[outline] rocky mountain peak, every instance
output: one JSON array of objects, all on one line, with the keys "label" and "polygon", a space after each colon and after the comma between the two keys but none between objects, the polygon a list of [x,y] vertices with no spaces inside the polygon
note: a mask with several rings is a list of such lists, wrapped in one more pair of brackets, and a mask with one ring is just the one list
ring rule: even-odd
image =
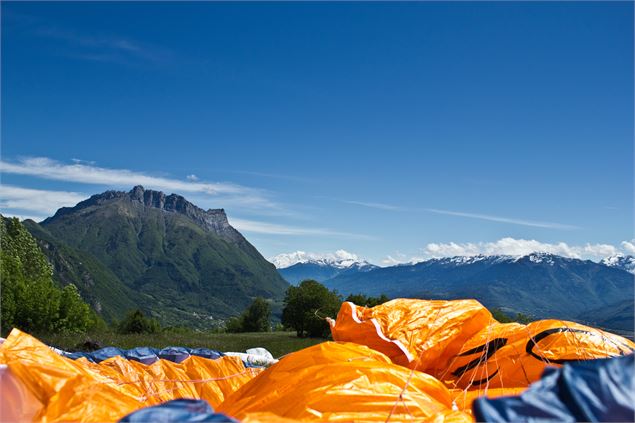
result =
[{"label": "rocky mountain peak", "polygon": [[211,209],[205,210],[193,204],[182,196],[173,193],[168,195],[161,191],[146,189],[140,185],[136,185],[128,192],[110,190],[102,193],[94,195],[72,207],[66,207],[59,209],[53,217],[45,220],[44,223],[93,206],[99,206],[107,204],[113,201],[129,201],[135,204],[140,204],[144,207],[158,209],[170,213],[177,213],[187,217],[206,230],[210,231],[226,239],[238,242],[245,239],[229,223],[224,209]]},{"label": "rocky mountain peak", "polygon": [[179,213],[188,217],[207,230],[211,231],[223,236],[238,240],[239,235],[229,223],[224,209],[208,209],[207,211],[193,204],[180,195],[174,194],[167,195],[161,191],[150,190],[144,189],[142,185],[138,185],[126,194],[132,202],[141,202],[145,207],[157,208],[167,212]]},{"label": "rocky mountain peak", "polygon": [[167,195],[161,191],[149,190],[144,189],[142,185],[136,185],[127,195],[133,201],[137,201],[142,203],[147,207],[151,207],[173,212],[181,213],[193,218],[199,218],[203,215],[208,215],[216,219],[227,220],[224,209],[209,209],[206,211],[193,204],[180,195],[174,194]]},{"label": "rocky mountain peak", "polygon": [[635,274],[635,257],[629,255],[617,254],[604,258],[601,262],[603,265],[627,271],[627,272]]}]

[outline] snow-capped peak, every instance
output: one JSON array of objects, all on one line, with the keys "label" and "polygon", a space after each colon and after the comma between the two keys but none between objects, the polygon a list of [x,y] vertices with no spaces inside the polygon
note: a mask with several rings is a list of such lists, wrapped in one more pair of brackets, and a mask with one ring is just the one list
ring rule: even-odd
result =
[{"label": "snow-capped peak", "polygon": [[629,272],[635,274],[635,257],[629,255],[617,254],[605,258],[600,262],[608,267],[612,267],[624,270]]},{"label": "snow-capped peak", "polygon": [[516,257],[516,261],[526,258],[533,263],[543,263],[551,265],[555,264],[553,259],[559,257],[551,253],[543,252],[535,252],[533,253],[522,256]]},{"label": "snow-capped peak", "polygon": [[522,260],[527,260],[533,263],[542,263],[554,266],[557,260],[571,260],[568,258],[559,256],[554,254],[543,252],[534,252],[529,254],[509,255],[488,255],[484,254],[464,255],[449,257],[434,258],[426,260],[421,260],[416,263],[435,262],[460,266],[473,264],[479,262],[483,262],[491,264],[495,263],[512,262],[518,262]]},{"label": "snow-capped peak", "polygon": [[342,269],[354,266],[359,267],[370,265],[367,261],[360,259],[358,255],[354,254],[342,249],[330,253],[309,253],[302,251],[297,251],[290,253],[283,253],[271,258],[270,261],[279,269],[286,268],[299,263],[311,263],[321,265],[327,265]]},{"label": "snow-capped peak", "polygon": [[439,262],[457,265],[457,266],[471,264],[481,261],[489,259],[498,258],[498,256],[490,256],[479,254],[475,255],[464,255],[449,257],[432,259]]}]

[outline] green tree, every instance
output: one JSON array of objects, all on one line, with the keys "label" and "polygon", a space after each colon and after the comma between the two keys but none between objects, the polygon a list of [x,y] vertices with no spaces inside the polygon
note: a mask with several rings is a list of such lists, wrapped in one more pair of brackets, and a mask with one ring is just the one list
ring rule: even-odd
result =
[{"label": "green tree", "polygon": [[63,332],[77,332],[81,333],[85,332],[88,328],[94,324],[91,310],[87,304],[82,301],[80,294],[77,288],[74,284],[69,284],[62,289],[59,308],[59,319],[56,327]]},{"label": "green tree", "polygon": [[141,310],[137,309],[127,314],[125,318],[117,325],[117,332],[124,334],[129,334],[133,333],[140,334],[151,334],[160,332],[161,328],[157,320],[145,317],[145,316]]},{"label": "green tree", "polygon": [[515,316],[511,316],[507,314],[499,308],[495,308],[491,310],[491,312],[494,319],[501,323],[506,323],[515,322],[525,324],[532,322],[534,319],[522,313],[518,313],[517,312]]},{"label": "green tree", "polygon": [[242,316],[237,316],[239,317],[232,317],[226,321],[225,326],[226,331],[230,333],[238,333],[243,332],[243,327]]},{"label": "green tree", "polygon": [[271,308],[268,302],[263,297],[257,297],[247,309],[238,317],[233,317],[226,322],[226,330],[231,333],[246,332],[266,332],[271,330],[270,324],[271,312]]},{"label": "green tree", "polygon": [[82,300],[74,286],[61,290],[53,281],[53,269],[40,249],[36,241],[16,217],[9,219],[0,216],[0,276],[2,285],[1,294],[2,307],[1,320],[2,333],[6,334],[13,326],[25,331],[38,334],[63,331],[84,332],[95,319],[85,317],[91,315],[90,309]]},{"label": "green tree", "polygon": [[299,337],[328,337],[330,332],[329,327],[323,316],[328,316],[335,317],[339,309],[341,302],[341,298],[335,291],[331,291],[320,283],[314,280],[305,280],[296,287],[292,286],[288,289],[284,301],[284,307],[282,317],[282,323],[287,327],[294,329]]},{"label": "green tree", "polygon": [[248,309],[243,313],[242,324],[244,332],[265,332],[270,331],[271,306],[264,298],[258,297],[252,303]]},{"label": "green tree", "polygon": [[357,305],[368,307],[373,307],[384,303],[390,300],[385,294],[382,294],[378,297],[372,297],[366,296],[362,294],[350,294],[344,301],[352,302]]},{"label": "green tree", "polygon": [[0,274],[2,286],[0,290],[1,300],[1,320],[2,334],[6,335],[10,328],[15,326],[18,309],[18,305],[24,296],[24,292],[26,288],[24,278],[21,272],[21,262],[16,258],[6,253],[7,250],[5,245],[6,233],[4,230],[4,225],[0,225],[0,229],[3,232],[1,236],[2,244]]}]

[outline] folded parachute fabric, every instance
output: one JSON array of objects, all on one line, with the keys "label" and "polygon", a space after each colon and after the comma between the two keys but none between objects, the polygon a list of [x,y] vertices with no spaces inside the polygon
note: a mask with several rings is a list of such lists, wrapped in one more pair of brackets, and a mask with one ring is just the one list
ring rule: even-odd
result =
[{"label": "folded parachute fabric", "polygon": [[273,357],[270,352],[263,348],[250,348],[252,349],[247,349],[245,353],[233,352],[227,352],[223,354],[230,356],[236,356],[241,358],[246,367],[268,367],[278,362],[278,360]]},{"label": "folded parachute fabric", "polygon": [[367,347],[351,343],[325,342],[290,354],[230,395],[217,410],[244,422],[280,422],[284,421],[313,422],[350,422],[354,421],[375,422],[414,420],[424,422],[471,422],[471,416],[453,408],[451,393],[440,381],[430,375],[393,364],[387,356]]},{"label": "folded parachute fabric", "polygon": [[[91,353],[66,353],[49,347],[17,329],[0,345],[0,421],[69,421],[102,422],[154,420],[199,421],[235,420],[244,423],[350,422],[414,421],[426,422],[471,422],[473,408],[477,417],[495,421],[518,420],[537,415],[552,419],[612,420],[617,415],[632,421],[633,375],[632,353],[635,344],[625,338],[575,323],[556,320],[540,320],[527,325],[498,323],[481,304],[473,300],[446,301],[394,300],[373,308],[358,307],[351,303],[343,303],[336,321],[329,321],[335,342],[325,342],[287,355],[277,361],[264,349],[253,349],[243,353],[222,353],[211,350],[171,347],[160,350],[145,347],[126,350],[107,348]],[[622,356],[620,364],[595,367],[594,363],[614,361],[594,359]],[[567,366],[554,373],[543,373],[548,365]],[[205,400],[207,402],[171,401],[178,399]]]},{"label": "folded parachute fabric", "polygon": [[98,363],[112,357],[119,356],[146,364],[151,364],[160,359],[168,360],[177,363],[179,363],[191,356],[196,356],[211,359],[215,359],[225,356],[236,356],[242,359],[246,367],[267,367],[277,362],[270,352],[263,348],[253,348],[248,350],[244,353],[238,352],[222,352],[210,349],[202,348],[168,347],[161,349],[146,347],[138,347],[126,350],[114,347],[107,347],[91,352],[68,352],[53,348],[53,350],[66,357],[73,359],[85,358],[91,362]]},{"label": "folded parachute fabric", "polygon": [[[229,418],[245,422],[376,421],[400,421],[413,418],[423,421],[450,422],[470,422],[470,416],[453,408],[453,396],[445,386],[432,376],[393,364],[384,354],[357,344],[327,342],[288,355],[267,370],[246,368],[238,357],[225,356],[215,360],[192,356],[179,363],[161,359],[149,365],[117,355],[95,364],[84,357],[73,360],[63,357],[27,334],[14,330],[0,349],[0,362],[5,364],[26,391],[32,395],[33,404],[40,406],[37,413],[31,416],[34,421],[119,421],[159,420],[164,416],[167,422],[187,417],[191,422],[225,418],[213,413],[214,408]],[[148,408],[176,398],[199,398],[207,400],[211,408],[192,402],[168,403],[162,408]]]},{"label": "folded parachute fabric", "polygon": [[456,388],[465,389],[476,389],[482,386],[494,388],[508,388],[525,387],[538,379],[547,365],[560,365],[568,362],[625,355],[631,353],[635,348],[634,343],[622,337],[572,322],[556,320],[541,320],[526,325],[515,323],[502,324],[496,321],[488,310],[475,300],[437,301],[406,299],[396,299],[372,308],[360,307],[349,302],[343,303],[335,321],[329,320],[334,340],[353,342],[366,345],[389,356],[394,363],[428,373]]},{"label": "folded parachute fabric", "polygon": [[137,423],[160,422],[178,422],[182,423],[197,422],[234,423],[239,423],[238,421],[220,413],[215,413],[210,405],[205,400],[183,399],[168,401],[159,405],[143,408],[128,415],[119,421],[119,423]]},{"label": "folded parachute fabric", "polygon": [[410,299],[397,299],[372,308],[357,306],[351,302],[343,303],[335,321],[329,320],[334,340],[354,342],[365,345],[382,352],[389,356],[394,363],[424,371],[437,369],[443,371],[447,368],[451,360],[461,349],[464,343],[486,326],[491,318],[491,313],[475,300],[444,301],[429,301]]},{"label": "folded parachute fabric", "polygon": [[190,356],[196,356],[211,359],[215,359],[225,356],[236,356],[240,358],[247,367],[267,367],[278,362],[265,348],[253,348],[248,350],[244,353],[238,352],[228,352],[224,353],[219,351],[203,348],[169,347],[161,349],[146,347],[138,347],[126,350],[113,347],[107,347],[91,352],[68,352],[53,348],[52,349],[65,357],[73,359],[85,358],[91,362],[98,363],[112,357],[119,356],[146,364],[151,364],[160,359],[168,360],[176,363],[180,363]]},{"label": "folded parachute fabric", "polygon": [[20,382],[21,389],[30,393],[35,401],[42,405],[32,419],[38,421],[74,421],[101,422],[116,421],[135,410],[179,398],[205,399],[215,408],[231,393],[262,371],[262,369],[245,367],[240,358],[224,356],[214,360],[192,355],[179,363],[160,359],[149,365],[117,355],[94,364],[85,357],[74,360],[61,356],[42,343],[15,328],[0,348],[0,364],[6,365],[13,378]]},{"label": "folded parachute fabric", "polygon": [[635,422],[635,359],[633,354],[628,356],[606,359],[599,359],[576,363],[567,364],[558,369],[548,368],[540,381],[536,383],[517,397],[479,398],[474,401],[474,415],[478,421],[497,423],[512,422],[552,421],[556,422]]}]

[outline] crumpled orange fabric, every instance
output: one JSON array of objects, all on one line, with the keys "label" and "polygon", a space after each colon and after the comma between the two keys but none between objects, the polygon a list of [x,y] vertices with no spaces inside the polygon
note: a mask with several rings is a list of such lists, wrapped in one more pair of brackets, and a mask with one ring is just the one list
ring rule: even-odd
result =
[{"label": "crumpled orange fabric", "polygon": [[261,369],[245,368],[240,358],[227,356],[215,360],[192,356],[180,363],[163,360],[147,365],[117,356],[95,364],[85,359],[73,360],[61,356],[30,335],[14,329],[0,348],[0,364],[7,364],[12,373],[34,396],[43,406],[33,420],[47,422],[63,421],[102,422],[117,421],[134,410],[178,398],[199,398],[207,400],[213,407],[217,407],[227,396],[259,373]]},{"label": "crumpled orange fabric", "polygon": [[479,396],[515,395],[539,379],[546,365],[559,365],[571,361],[625,355],[635,350],[635,343],[616,335],[576,323],[557,320],[543,320],[526,324],[497,322],[481,304],[474,300],[436,301],[397,299],[373,308],[358,307],[351,303],[343,303],[336,321],[330,321],[335,342],[326,342],[288,355],[266,370],[246,368],[237,356],[211,360],[193,356],[178,364],[164,360],[146,365],[117,356],[96,364],[83,359],[73,360],[62,357],[31,336],[15,329],[0,348],[0,364],[8,364],[12,376],[21,382],[41,408],[34,420],[48,421],[116,421],[134,410],[175,398],[199,398],[207,400],[216,410],[247,423],[386,421],[398,422],[413,419],[424,422],[450,423],[471,421],[471,403]]},{"label": "crumpled orange fabric", "polygon": [[325,342],[288,355],[228,397],[217,410],[245,422],[264,422],[289,421],[312,422],[349,422],[353,421],[376,422],[392,421],[397,422],[415,419],[422,422],[471,422],[470,416],[453,408],[453,397],[449,390],[437,379],[425,373],[411,370],[395,364],[385,355],[368,347],[351,343]]},{"label": "crumpled orange fabric", "polygon": [[498,323],[489,311],[476,300],[458,300],[452,301],[432,300],[396,299],[372,308],[360,307],[348,302],[343,303],[335,321],[330,320],[333,340],[359,343],[385,353],[397,364],[422,371],[437,377],[451,387],[462,389],[479,389],[484,386],[492,388],[512,388],[525,387],[538,380],[546,365],[560,365],[566,362],[623,355],[635,351],[635,344],[626,338],[576,323],[558,320],[541,320],[525,325],[517,323]]}]

